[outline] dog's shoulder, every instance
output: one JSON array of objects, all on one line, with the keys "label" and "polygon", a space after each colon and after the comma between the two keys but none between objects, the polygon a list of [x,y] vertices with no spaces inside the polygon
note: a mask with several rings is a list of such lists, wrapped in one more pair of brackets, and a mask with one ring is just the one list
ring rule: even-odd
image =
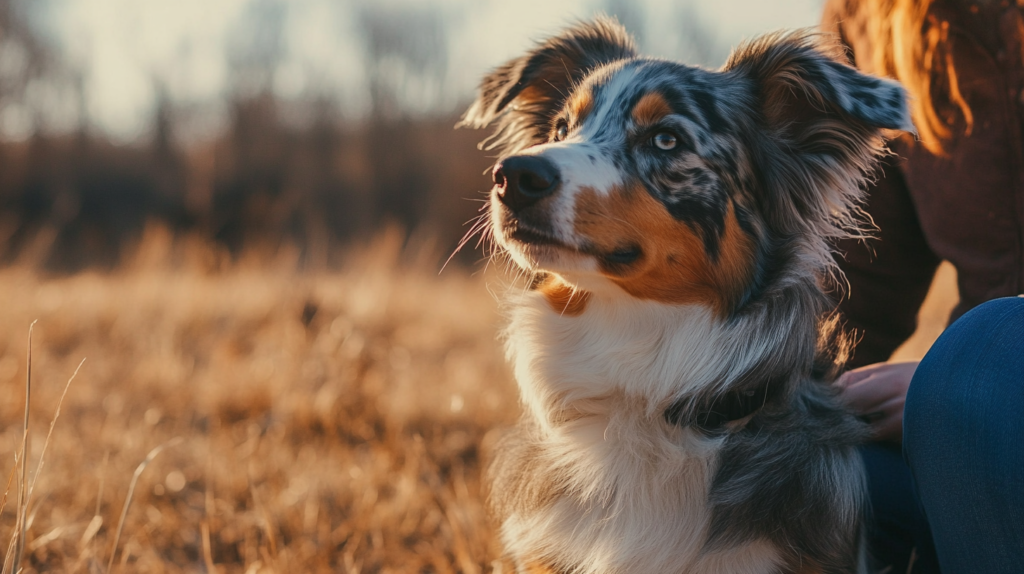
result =
[{"label": "dog's shoulder", "polygon": [[856,447],[867,438],[867,428],[838,403],[835,390],[824,383],[808,380],[798,386],[785,404],[758,411],[743,429],[728,436],[719,454],[719,463],[711,484],[709,499],[712,515],[707,543],[710,548],[734,546],[748,540],[770,540],[802,557],[809,557],[827,567],[856,563],[863,505],[864,477]]}]

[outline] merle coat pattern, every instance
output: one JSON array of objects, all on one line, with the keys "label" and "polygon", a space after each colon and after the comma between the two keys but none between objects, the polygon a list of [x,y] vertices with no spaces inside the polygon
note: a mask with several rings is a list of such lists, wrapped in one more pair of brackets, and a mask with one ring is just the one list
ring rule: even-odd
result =
[{"label": "merle coat pattern", "polygon": [[489,207],[490,231],[502,253],[535,277],[533,290],[511,300],[507,342],[526,411],[522,423],[501,442],[489,471],[492,510],[502,525],[502,540],[521,571],[600,573],[625,572],[861,572],[865,566],[862,540],[863,472],[854,448],[864,437],[863,425],[839,407],[831,383],[842,357],[843,339],[829,315],[831,300],[824,290],[833,273],[830,241],[861,234],[858,217],[864,179],[883,150],[884,129],[912,129],[902,89],[896,83],[864,75],[832,59],[824,40],[803,32],[765,36],[737,49],[722,70],[714,71],[638,56],[631,39],[613,20],[601,19],[571,28],[487,75],[463,125],[497,127],[486,145],[500,153]]}]

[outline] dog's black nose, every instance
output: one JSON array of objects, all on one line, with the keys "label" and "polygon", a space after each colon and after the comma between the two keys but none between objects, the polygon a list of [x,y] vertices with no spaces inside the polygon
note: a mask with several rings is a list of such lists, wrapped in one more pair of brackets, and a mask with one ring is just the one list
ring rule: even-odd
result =
[{"label": "dog's black nose", "polygon": [[497,187],[500,200],[514,211],[530,206],[545,197],[552,195],[556,190],[560,181],[558,168],[550,161],[542,157],[530,156],[513,156],[502,161],[493,169],[493,180]]}]

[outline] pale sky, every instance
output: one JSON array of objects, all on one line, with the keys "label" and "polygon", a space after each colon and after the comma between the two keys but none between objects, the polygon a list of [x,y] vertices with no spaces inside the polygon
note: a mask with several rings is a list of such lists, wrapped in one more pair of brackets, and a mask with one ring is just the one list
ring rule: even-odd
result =
[{"label": "pale sky", "polygon": [[[260,0],[51,0],[45,23],[62,47],[64,55],[84,72],[84,85],[92,123],[120,140],[129,141],[142,136],[151,121],[155,80],[167,86],[173,98],[189,104],[214,106],[226,92],[229,68],[226,56],[227,43],[239,40],[240,23]],[[449,50],[447,76],[436,106],[453,108],[470,97],[476,82],[486,70],[521,53],[534,41],[572,21],[591,16],[605,4],[597,0],[377,0],[392,10],[435,8],[444,15]],[[368,105],[362,63],[362,46],[355,14],[368,4],[359,0],[284,0],[283,60],[276,74],[275,91],[284,98],[296,97],[311,89],[336,95],[344,113],[358,116]],[[682,40],[675,30],[680,18],[695,13],[721,45],[733,46],[742,39],[778,29],[811,26],[818,23],[822,0],[633,0],[645,8],[646,49],[654,55],[678,59]]]}]

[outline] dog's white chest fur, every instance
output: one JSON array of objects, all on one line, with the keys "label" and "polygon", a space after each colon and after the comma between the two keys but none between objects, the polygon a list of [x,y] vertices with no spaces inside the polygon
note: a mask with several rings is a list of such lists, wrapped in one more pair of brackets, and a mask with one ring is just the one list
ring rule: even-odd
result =
[{"label": "dog's white chest fur", "polygon": [[747,370],[774,347],[775,337],[751,338],[751,331],[759,329],[743,320],[725,324],[703,306],[676,306],[621,297],[592,296],[584,314],[566,317],[553,311],[542,295],[528,292],[515,307],[507,333],[508,351],[524,399],[538,421],[547,426],[554,406],[564,407],[618,393],[643,399],[651,415],[681,397],[726,382]]},{"label": "dog's white chest fur", "polygon": [[540,294],[528,293],[514,309],[508,333],[508,348],[528,414],[537,426],[531,439],[541,462],[536,476],[525,476],[520,480],[546,482],[543,487],[555,493],[542,512],[515,512],[503,522],[503,540],[514,555],[576,565],[584,572],[602,573],[621,572],[766,572],[777,563],[775,550],[768,544],[753,543],[725,555],[701,554],[710,515],[706,497],[721,440],[666,423],[662,413],[671,402],[691,392],[719,384],[758,358],[766,348],[742,348],[733,331],[743,325],[724,326],[702,307],[676,307],[623,298],[591,300],[584,314],[572,318],[554,313]]}]

